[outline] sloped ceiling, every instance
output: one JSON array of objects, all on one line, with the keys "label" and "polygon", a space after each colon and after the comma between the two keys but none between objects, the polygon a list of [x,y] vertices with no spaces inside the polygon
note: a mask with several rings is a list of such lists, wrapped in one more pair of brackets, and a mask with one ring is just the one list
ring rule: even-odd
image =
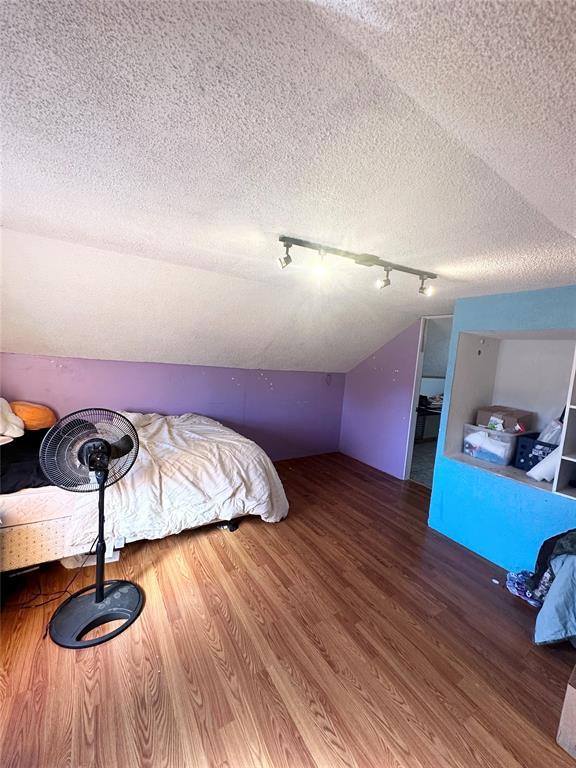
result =
[{"label": "sloped ceiling", "polygon": [[[234,2],[5,0],[2,6],[3,124],[3,349],[31,353],[285,369],[346,371],[420,315],[448,313],[459,296],[561,285],[576,282],[574,138],[576,134],[575,4],[571,2],[352,0]],[[434,298],[419,297],[416,278],[394,274],[392,287],[375,291],[376,271],[328,257],[326,280],[315,278],[316,254],[293,249],[294,265],[281,272],[277,267],[282,232],[439,272]]]}]

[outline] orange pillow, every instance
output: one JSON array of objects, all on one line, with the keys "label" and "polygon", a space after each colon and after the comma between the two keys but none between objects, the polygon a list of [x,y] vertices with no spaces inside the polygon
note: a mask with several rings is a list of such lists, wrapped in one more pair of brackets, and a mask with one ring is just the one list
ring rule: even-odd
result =
[{"label": "orange pillow", "polygon": [[48,406],[22,401],[14,401],[9,404],[13,412],[23,420],[25,430],[36,430],[49,428],[55,424],[57,420],[55,413]]}]

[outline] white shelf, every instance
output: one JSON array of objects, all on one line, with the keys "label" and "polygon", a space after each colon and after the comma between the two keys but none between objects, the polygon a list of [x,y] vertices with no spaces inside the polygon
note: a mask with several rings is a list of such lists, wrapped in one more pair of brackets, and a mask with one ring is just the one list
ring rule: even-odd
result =
[{"label": "white shelf", "polygon": [[569,453],[561,459],[556,478],[554,490],[558,493],[569,498],[576,499],[576,488],[572,488],[569,484],[571,481],[576,480],[576,454]]},{"label": "white shelf", "polygon": [[562,451],[563,457],[569,457],[576,456],[576,410],[569,409],[565,417],[565,422],[562,437]]},{"label": "white shelf", "polygon": [[573,499],[576,499],[576,488],[568,487],[566,487],[561,490],[557,490],[555,493],[562,496]]},{"label": "white shelf", "polygon": [[543,491],[552,492],[552,483],[544,481],[537,481],[527,476],[526,472],[511,465],[505,466],[498,465],[475,458],[463,453],[447,455],[447,458],[472,466],[507,479],[525,484]]}]

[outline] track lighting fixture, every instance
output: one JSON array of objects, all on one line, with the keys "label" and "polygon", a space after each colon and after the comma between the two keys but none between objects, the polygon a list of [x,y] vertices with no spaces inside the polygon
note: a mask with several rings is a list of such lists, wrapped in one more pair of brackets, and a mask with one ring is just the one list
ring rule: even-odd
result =
[{"label": "track lighting fixture", "polygon": [[291,249],[291,244],[287,243],[284,243],[285,251],[285,256],[281,256],[278,260],[280,268],[284,269],[292,263],[292,259],[289,253],[290,247]]},{"label": "track lighting fixture", "polygon": [[386,277],[383,279],[377,279],[375,284],[377,289],[380,290],[391,285],[391,281],[389,277],[391,269],[385,269]]},{"label": "track lighting fixture", "polygon": [[386,276],[376,281],[376,287],[380,290],[391,285],[390,274],[393,270],[417,276],[420,280],[419,294],[430,296],[433,292],[432,285],[425,285],[425,281],[435,279],[439,276],[434,273],[386,261],[375,255],[364,253],[359,254],[301,239],[282,235],[278,238],[286,250],[286,256],[279,259],[282,270],[291,263],[292,259],[289,254],[289,250],[293,245],[314,250],[320,254],[321,262],[316,272],[324,272],[323,258],[326,253],[349,259],[362,266],[376,266],[381,267],[385,270]]}]

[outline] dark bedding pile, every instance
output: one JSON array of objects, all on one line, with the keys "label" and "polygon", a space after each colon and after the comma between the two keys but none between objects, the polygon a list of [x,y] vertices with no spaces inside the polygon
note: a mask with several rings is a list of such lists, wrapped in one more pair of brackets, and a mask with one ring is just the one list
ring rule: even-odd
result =
[{"label": "dark bedding pile", "polygon": [[12,493],[27,488],[35,488],[52,485],[42,472],[39,462],[39,451],[42,440],[49,429],[25,431],[24,435],[0,446],[0,492],[4,494]]}]

